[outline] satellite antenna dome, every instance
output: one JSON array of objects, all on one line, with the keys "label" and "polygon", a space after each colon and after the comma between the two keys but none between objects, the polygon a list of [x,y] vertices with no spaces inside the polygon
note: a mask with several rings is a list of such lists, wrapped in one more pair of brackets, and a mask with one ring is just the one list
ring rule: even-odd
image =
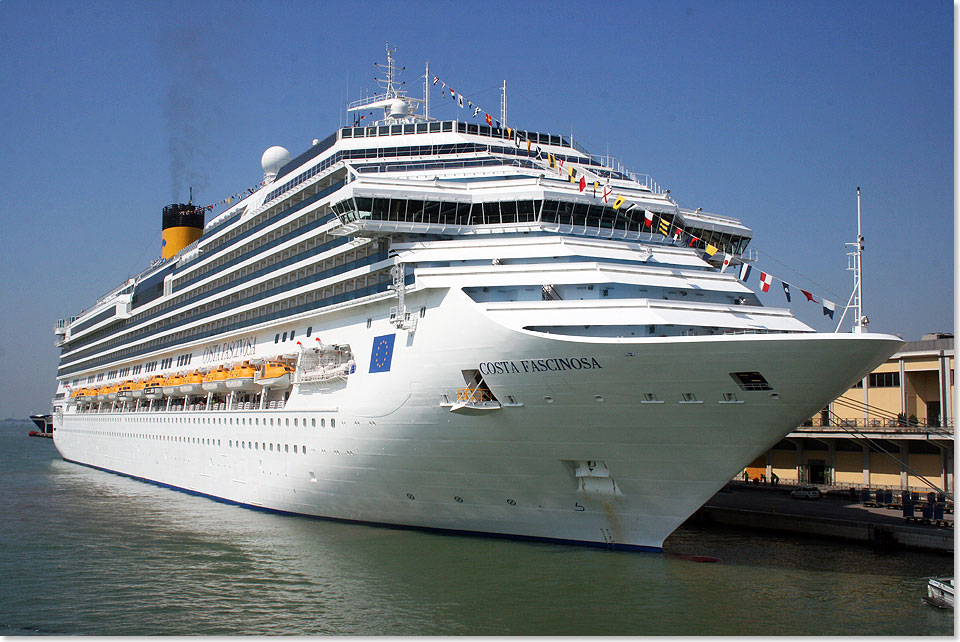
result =
[{"label": "satellite antenna dome", "polygon": [[398,98],[390,101],[389,108],[389,118],[404,118],[408,116],[409,112],[409,107],[406,101]]},{"label": "satellite antenna dome", "polygon": [[276,177],[280,169],[291,160],[290,152],[282,146],[272,146],[265,151],[261,158],[261,165],[264,172],[264,177],[267,182],[272,182]]}]

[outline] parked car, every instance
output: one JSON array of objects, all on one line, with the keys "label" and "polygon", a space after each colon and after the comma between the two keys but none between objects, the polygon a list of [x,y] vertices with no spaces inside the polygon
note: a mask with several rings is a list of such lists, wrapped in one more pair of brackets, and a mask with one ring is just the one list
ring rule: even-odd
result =
[{"label": "parked car", "polygon": [[790,493],[790,497],[797,499],[811,499],[813,500],[820,499],[822,495],[820,491],[816,486],[802,485],[797,488]]}]

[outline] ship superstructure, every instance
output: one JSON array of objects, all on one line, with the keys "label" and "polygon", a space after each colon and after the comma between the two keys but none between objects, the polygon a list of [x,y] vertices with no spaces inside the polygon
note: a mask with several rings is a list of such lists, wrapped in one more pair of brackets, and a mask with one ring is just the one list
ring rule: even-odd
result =
[{"label": "ship superstructure", "polygon": [[565,136],[418,115],[430,103],[407,97],[393,83],[394,64],[389,50],[386,92],[350,105],[357,110],[383,109],[383,119],[369,126],[342,127],[295,158],[276,146],[263,154],[264,185],[199,228],[192,204],[165,207],[163,258],[54,330],[61,354],[54,410],[55,442],[65,459],[246,505],[348,520],[659,549],[665,537],[748,462],[866,373],[901,345],[895,336],[818,334],[786,310],[766,307],[732,272],[719,270],[723,257],[743,258],[752,233],[737,219],[682,207],[653,180],[592,156]]}]

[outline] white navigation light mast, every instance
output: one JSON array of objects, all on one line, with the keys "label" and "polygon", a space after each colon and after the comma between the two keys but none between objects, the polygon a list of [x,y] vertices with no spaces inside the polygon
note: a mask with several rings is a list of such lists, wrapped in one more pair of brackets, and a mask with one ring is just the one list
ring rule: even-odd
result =
[{"label": "white navigation light mast", "polygon": [[854,287],[843,314],[838,323],[837,332],[841,326],[847,311],[852,309],[854,317],[853,333],[862,333],[869,320],[863,312],[862,289],[862,256],[864,249],[864,238],[862,234],[861,219],[861,190],[857,186],[857,239],[855,243],[846,243],[845,245],[853,250],[847,253],[848,259],[848,269],[854,273]]},{"label": "white navigation light mast", "polygon": [[[397,79],[398,74],[403,71],[406,67],[397,67],[394,57],[397,48],[390,49],[388,42],[386,49],[387,57],[387,64],[374,63],[376,67],[384,70],[385,78],[375,78],[384,92],[351,102],[347,106],[347,112],[354,112],[371,110],[377,108],[383,108],[383,118],[377,121],[376,124],[385,125],[408,124],[430,120],[427,116],[421,116],[415,112],[421,105],[425,106],[427,97],[427,86],[425,82],[425,95],[424,99],[407,96],[405,91],[401,89],[405,84]],[[427,65],[427,77],[430,69]]]}]

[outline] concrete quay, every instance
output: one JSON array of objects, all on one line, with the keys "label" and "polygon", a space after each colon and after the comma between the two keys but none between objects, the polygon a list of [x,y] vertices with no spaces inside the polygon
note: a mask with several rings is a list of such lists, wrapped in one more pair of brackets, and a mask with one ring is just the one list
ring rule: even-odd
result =
[{"label": "concrete quay", "polygon": [[899,510],[864,506],[845,493],[827,495],[818,500],[802,500],[790,498],[790,493],[796,486],[756,486],[730,483],[687,520],[687,524],[697,526],[717,525],[742,529],[772,531],[856,542],[871,545],[877,550],[890,550],[900,547],[952,554],[954,550],[953,514],[944,515],[947,526],[907,523]]}]

